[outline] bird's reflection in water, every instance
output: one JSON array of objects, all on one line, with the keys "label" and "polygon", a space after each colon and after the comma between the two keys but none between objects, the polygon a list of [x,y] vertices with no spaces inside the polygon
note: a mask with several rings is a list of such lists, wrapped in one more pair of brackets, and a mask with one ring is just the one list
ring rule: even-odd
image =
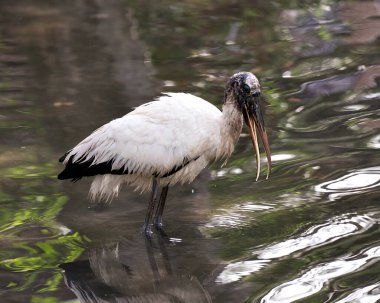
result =
[{"label": "bird's reflection in water", "polygon": [[[105,245],[91,249],[88,260],[67,263],[60,265],[64,270],[64,279],[66,284],[81,302],[181,302],[212,302],[211,297],[194,275],[178,275],[172,267],[167,250],[167,245],[173,245],[165,235],[156,235],[150,240],[142,238],[133,243],[135,249],[129,249],[129,240]],[[136,249],[137,244],[140,249]]]}]

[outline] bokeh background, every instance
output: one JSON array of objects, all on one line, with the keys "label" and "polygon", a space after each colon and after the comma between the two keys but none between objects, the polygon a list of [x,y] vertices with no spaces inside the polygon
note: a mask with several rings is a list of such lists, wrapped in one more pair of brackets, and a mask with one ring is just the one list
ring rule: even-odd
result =
[{"label": "bokeh background", "polygon": [[[41,303],[72,302],[335,302],[375,303],[380,300],[379,188],[380,184],[380,1],[285,1],[129,0],[15,1],[1,0],[0,8],[0,301]],[[57,160],[62,154],[99,126],[130,111],[165,91],[190,92],[207,100],[221,108],[224,86],[229,76],[241,70],[253,72],[259,77],[267,103],[265,118],[273,155],[273,173],[271,179],[255,182],[255,160],[249,138],[243,134],[230,161],[221,169],[219,163],[204,171],[192,184],[170,189],[164,217],[168,238],[154,236],[151,243],[146,242],[140,232],[148,198],[125,188],[119,197],[108,207],[91,205],[87,198],[90,179],[74,183],[57,181],[56,176],[61,168]]]}]

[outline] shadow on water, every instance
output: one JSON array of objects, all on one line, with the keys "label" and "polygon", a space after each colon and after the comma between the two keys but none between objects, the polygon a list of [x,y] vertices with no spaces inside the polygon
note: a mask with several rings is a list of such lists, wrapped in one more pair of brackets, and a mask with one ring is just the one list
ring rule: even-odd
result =
[{"label": "shadow on water", "polygon": [[165,238],[159,235],[153,237],[151,241],[141,238],[136,241],[123,241],[101,247],[97,247],[89,250],[89,260],[72,262],[60,265],[64,270],[65,283],[76,295],[82,302],[99,302],[108,301],[139,302],[211,302],[210,296],[196,277],[189,274],[183,275],[174,272],[171,263],[166,246],[175,246],[176,239]]},{"label": "shadow on water", "polygon": [[[182,1],[72,1],[50,2],[35,0],[31,1],[1,1],[0,6],[0,223],[0,302],[7,302],[314,302],[347,302],[374,303],[380,300],[379,236],[380,136],[379,84],[380,72],[380,7],[378,1],[257,1],[253,4],[248,1]],[[146,242],[140,233],[148,197],[124,189],[116,201],[107,207],[90,205],[87,196],[90,179],[75,183],[61,183],[56,180],[59,156],[100,125],[124,114],[163,91],[182,91],[194,93],[220,106],[226,78],[238,70],[250,70],[259,76],[268,105],[265,117],[273,155],[273,173],[270,180],[255,182],[255,162],[247,133],[243,133],[235,152],[225,167],[215,165],[201,174],[193,184],[170,189],[164,221],[168,238],[155,234],[151,242]]]}]

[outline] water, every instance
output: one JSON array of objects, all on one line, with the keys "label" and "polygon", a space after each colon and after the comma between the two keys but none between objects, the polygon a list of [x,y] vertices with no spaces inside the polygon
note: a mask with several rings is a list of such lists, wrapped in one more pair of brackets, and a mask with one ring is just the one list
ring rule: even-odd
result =
[{"label": "water", "polygon": [[[380,184],[380,92],[379,87],[380,65],[380,3],[376,1],[287,1],[275,2],[223,1],[219,3],[194,1],[53,1],[1,1],[0,6],[0,181],[0,302],[276,302],[380,302],[379,188]],[[271,180],[255,182],[255,161],[249,137],[244,133],[226,167],[214,165],[202,173],[193,184],[170,189],[164,217],[168,238],[154,236],[150,244],[140,234],[148,197],[124,189],[118,199],[108,207],[92,206],[87,199],[90,180],[83,180],[74,184],[55,180],[61,167],[56,161],[63,153],[100,125],[120,116],[164,91],[185,91],[198,95],[220,106],[226,79],[239,70],[251,71],[259,75],[268,104],[265,117],[273,155],[273,172]]]}]

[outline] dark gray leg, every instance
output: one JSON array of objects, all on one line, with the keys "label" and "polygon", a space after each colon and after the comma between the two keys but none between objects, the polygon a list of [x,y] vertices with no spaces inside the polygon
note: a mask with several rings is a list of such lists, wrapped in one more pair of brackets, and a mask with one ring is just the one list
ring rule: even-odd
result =
[{"label": "dark gray leg", "polygon": [[155,212],[154,219],[154,225],[157,229],[161,229],[162,227],[162,216],[164,209],[164,208],[169,186],[165,186],[164,188],[163,186],[161,193],[158,205]]},{"label": "dark gray leg", "polygon": [[158,267],[154,254],[154,250],[152,240],[150,237],[146,237],[145,239],[145,243],[147,251],[148,258],[152,271],[155,286],[157,287],[159,286],[160,278],[160,274],[158,268]]},{"label": "dark gray leg", "polygon": [[150,237],[152,232],[151,229],[151,225],[153,217],[154,210],[157,198],[157,195],[158,187],[156,179],[153,179],[152,190],[151,198],[149,202],[147,211],[143,228],[144,230],[145,235],[148,237]]}]

